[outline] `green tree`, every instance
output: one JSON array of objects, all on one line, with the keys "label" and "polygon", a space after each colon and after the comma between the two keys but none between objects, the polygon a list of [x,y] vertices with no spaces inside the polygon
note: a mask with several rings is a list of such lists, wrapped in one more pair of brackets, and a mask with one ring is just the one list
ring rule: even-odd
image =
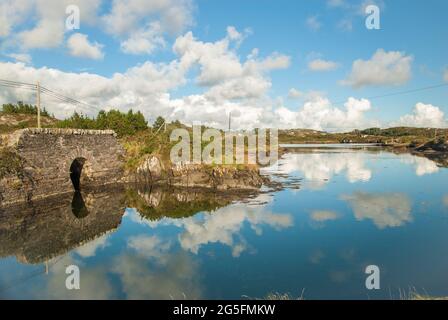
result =
[{"label": "green tree", "polygon": [[[18,101],[17,104],[10,104],[12,103],[2,105],[2,112],[8,114],[24,114],[37,115],[37,106],[28,104],[24,104],[22,101]],[[44,116],[49,117],[49,113],[47,111],[45,107],[44,106],[41,110],[41,115]]]},{"label": "green tree", "polygon": [[105,130],[109,129],[113,130],[121,137],[134,134],[139,131],[147,129],[147,123],[142,113],[140,112],[135,113],[131,110],[127,113],[123,113],[118,110],[114,110],[107,111],[101,110],[98,114],[96,118],[91,119],[75,112],[74,115],[58,124],[59,127],[68,128],[93,129]]},{"label": "green tree", "polygon": [[165,119],[163,117],[159,116],[156,120],[153,125],[154,129],[158,130],[159,128],[160,130],[161,126],[165,124]]}]

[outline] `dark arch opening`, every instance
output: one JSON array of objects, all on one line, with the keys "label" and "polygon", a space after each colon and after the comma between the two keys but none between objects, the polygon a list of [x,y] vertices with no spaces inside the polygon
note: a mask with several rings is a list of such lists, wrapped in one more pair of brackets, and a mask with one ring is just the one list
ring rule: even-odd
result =
[{"label": "dark arch opening", "polygon": [[72,212],[76,218],[81,219],[89,215],[89,212],[86,206],[82,196],[81,192],[77,191],[76,190],[73,196],[71,207],[72,205]]},{"label": "dark arch opening", "polygon": [[80,191],[81,189],[81,175],[84,164],[86,160],[87,159],[81,158],[76,158],[72,163],[70,167],[70,178],[74,187],[75,191]]}]

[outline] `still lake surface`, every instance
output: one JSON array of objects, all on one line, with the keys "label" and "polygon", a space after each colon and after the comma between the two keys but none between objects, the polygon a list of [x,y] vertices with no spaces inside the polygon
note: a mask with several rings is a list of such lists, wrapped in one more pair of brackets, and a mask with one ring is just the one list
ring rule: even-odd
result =
[{"label": "still lake surface", "polygon": [[[282,189],[268,190],[244,200],[204,194],[200,192],[128,189],[69,196],[40,204],[0,212],[0,298],[9,299],[85,298],[102,299],[221,299],[262,298],[272,292],[287,293],[307,299],[393,299],[412,289],[435,296],[448,296],[448,170],[428,159],[407,154],[394,154],[375,147],[359,146],[355,148],[340,146],[320,148],[316,146],[302,146],[294,152],[283,155],[276,168],[264,168],[263,172],[286,186]],[[365,286],[365,267],[376,264],[381,270],[381,290],[367,290]],[[81,274],[81,289],[70,291],[66,289],[66,268],[69,264],[79,266]]]}]

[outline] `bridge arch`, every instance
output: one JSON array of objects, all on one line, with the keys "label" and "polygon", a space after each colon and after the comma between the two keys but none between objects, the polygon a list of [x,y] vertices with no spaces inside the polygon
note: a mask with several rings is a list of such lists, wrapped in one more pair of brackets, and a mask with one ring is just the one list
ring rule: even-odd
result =
[{"label": "bridge arch", "polygon": [[85,187],[93,187],[121,182],[123,178],[124,150],[118,141],[114,132],[109,130],[102,131],[98,130],[52,129],[23,129],[15,132],[8,140],[8,146],[15,148],[23,160],[27,175],[32,181],[26,188],[30,189],[30,200],[81,189]]},{"label": "bridge arch", "polygon": [[70,168],[70,177],[72,184],[74,188],[77,192],[81,191],[81,177],[84,165],[86,161],[86,159],[82,157],[78,157],[73,160],[71,165]]}]

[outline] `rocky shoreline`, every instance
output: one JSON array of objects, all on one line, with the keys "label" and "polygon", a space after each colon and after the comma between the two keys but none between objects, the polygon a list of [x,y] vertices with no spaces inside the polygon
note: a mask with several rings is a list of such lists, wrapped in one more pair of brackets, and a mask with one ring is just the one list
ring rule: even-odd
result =
[{"label": "rocky shoreline", "polygon": [[[118,142],[113,132],[109,131],[101,132],[86,130],[46,129],[34,130],[27,129],[17,131],[7,137],[3,137],[0,147],[0,206],[8,206],[42,199],[75,191],[71,179],[71,169],[70,164],[80,156],[87,162],[80,170],[80,184],[82,188],[133,183],[150,185],[184,187],[189,188],[202,188],[221,191],[230,190],[257,190],[270,180],[266,177],[262,176],[257,166],[232,166],[193,164],[174,165],[167,161],[163,161],[155,155],[148,155],[139,161],[139,165],[131,170],[125,168],[126,153]],[[65,146],[69,146],[69,152],[64,151]],[[47,145],[53,145],[50,150]],[[94,146],[99,146],[100,151]]]},{"label": "rocky shoreline", "polygon": [[125,178],[127,182],[134,182],[147,184],[177,186],[178,187],[198,187],[219,190],[239,189],[244,190],[255,190],[260,188],[264,183],[269,182],[267,178],[260,175],[259,168],[255,166],[240,168],[233,166],[214,166],[199,164],[181,164],[175,165],[169,164],[165,164],[156,156],[148,156],[134,172],[128,172]]},{"label": "rocky shoreline", "polygon": [[[271,182],[269,178],[261,174],[258,166],[216,165],[194,164],[173,164],[169,161],[164,161],[157,155],[149,154],[138,160],[139,164],[132,169],[125,169],[126,153],[119,144],[113,132],[96,132],[85,130],[78,130],[44,129],[35,131],[27,129],[18,131],[8,137],[3,137],[3,148],[0,144],[0,206],[10,205],[37,200],[74,191],[69,177],[70,171],[67,165],[71,161],[75,154],[84,154],[86,159],[91,159],[97,166],[96,172],[90,168],[84,168],[81,183],[84,187],[101,186],[135,183],[147,185],[192,188],[202,188],[217,191],[248,190],[257,191],[264,185],[269,186]],[[385,144],[378,146],[394,152],[404,152],[428,158],[441,166],[448,167],[448,142],[440,139],[419,145]],[[36,146],[36,139],[43,139],[42,133],[46,133],[45,144],[58,145],[61,149],[48,156],[49,161],[40,167],[34,165],[36,161],[35,156],[46,153],[44,144]],[[85,140],[82,144],[91,146],[92,151],[79,150],[71,155],[64,155],[62,146],[70,143],[78,149],[74,137]],[[107,148],[100,152],[94,148],[95,144],[93,139],[101,139],[108,144]],[[114,170],[105,171],[104,164],[109,166],[114,163]],[[279,155],[289,152],[289,148],[280,148]],[[28,151],[22,150],[25,143],[29,144]],[[64,158],[62,164],[57,164],[59,156]],[[110,171],[116,176],[107,178]],[[62,184],[56,182],[51,176],[60,180]],[[90,169],[90,177],[84,173]],[[113,150],[118,150],[116,156]],[[102,156],[109,151],[106,157]]]}]

